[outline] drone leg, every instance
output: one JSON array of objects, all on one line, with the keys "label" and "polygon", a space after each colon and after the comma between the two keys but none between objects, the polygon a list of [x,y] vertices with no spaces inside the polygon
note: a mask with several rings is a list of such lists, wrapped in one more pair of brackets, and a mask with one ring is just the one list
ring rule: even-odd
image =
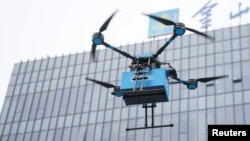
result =
[{"label": "drone leg", "polygon": [[145,109],[145,127],[147,127],[147,107],[148,109],[147,104],[144,104],[143,106]]},{"label": "drone leg", "polygon": [[152,113],[151,117],[152,115],[152,127],[154,127],[154,103],[152,103],[152,107],[150,108],[152,108],[151,113],[152,111],[151,115]]}]

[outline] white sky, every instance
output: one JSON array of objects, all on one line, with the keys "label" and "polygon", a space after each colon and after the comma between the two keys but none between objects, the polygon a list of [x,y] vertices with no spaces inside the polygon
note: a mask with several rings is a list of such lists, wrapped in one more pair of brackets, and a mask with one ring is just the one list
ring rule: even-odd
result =
[{"label": "white sky", "polygon": [[[0,0],[0,85],[0,111],[1,111],[5,95],[6,95],[8,85],[10,77],[14,64],[23,61],[45,58],[48,56],[53,57],[65,54],[87,51],[90,51],[92,34],[97,31],[104,21],[117,9],[119,9],[119,11],[112,20],[107,30],[104,32],[106,41],[115,46],[144,41],[148,40],[147,36],[149,19],[141,14],[142,12],[149,13],[167,10],[176,8],[180,8],[180,21],[185,23],[189,27],[198,29],[194,25],[198,24],[199,17],[193,20],[192,17],[208,0],[123,0],[92,0],[88,1],[84,0]],[[213,13],[213,15],[220,17],[220,19],[217,25],[222,27],[226,25],[219,22],[225,21],[219,15],[227,15],[227,17],[230,10],[237,12],[238,8],[238,3],[242,2],[242,9],[247,6],[250,6],[250,2],[247,0],[234,0],[230,3],[226,1],[224,3],[219,0],[212,0],[220,5],[225,5],[226,9],[231,9],[225,13],[225,9],[217,9],[217,14]],[[250,18],[250,12],[246,15]]]}]

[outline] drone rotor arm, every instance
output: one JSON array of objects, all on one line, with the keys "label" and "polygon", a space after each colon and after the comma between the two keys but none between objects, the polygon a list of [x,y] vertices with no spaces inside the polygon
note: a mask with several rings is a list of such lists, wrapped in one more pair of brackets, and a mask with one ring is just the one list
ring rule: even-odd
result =
[{"label": "drone rotor arm", "polygon": [[127,53],[118,49],[113,46],[112,46],[109,44],[105,42],[103,42],[103,45],[106,47],[115,51],[128,58],[131,58],[133,60],[136,58]]},{"label": "drone rotor arm", "polygon": [[169,82],[169,84],[176,84],[181,83],[185,85],[189,84],[188,83],[188,82],[179,78],[175,77],[170,77],[175,80],[177,81],[173,82]]},{"label": "drone rotor arm", "polygon": [[162,53],[165,49],[177,36],[176,34],[173,34],[168,40],[156,53],[155,55],[154,53],[154,56],[155,58]]}]

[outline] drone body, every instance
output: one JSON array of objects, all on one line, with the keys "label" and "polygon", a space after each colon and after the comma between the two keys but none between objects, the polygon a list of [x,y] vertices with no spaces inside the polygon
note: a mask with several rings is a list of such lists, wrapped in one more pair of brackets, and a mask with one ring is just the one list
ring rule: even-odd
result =
[{"label": "drone body", "polygon": [[[116,86],[102,81],[96,80],[89,78],[85,78],[103,86],[107,88],[113,88],[114,90],[111,94],[118,97],[122,97],[126,105],[131,105],[142,104],[145,109],[145,127],[133,128],[127,128],[127,132],[129,130],[144,129],[162,127],[172,127],[173,124],[157,126],[154,126],[154,108],[156,107],[156,103],[161,102],[169,102],[169,88],[170,84],[181,84],[186,85],[189,90],[195,90],[198,86],[198,82],[202,82],[204,83],[221,78],[227,77],[227,75],[194,79],[183,80],[177,77],[177,73],[174,67],[169,64],[171,63],[163,63],[159,61],[158,57],[164,50],[176,37],[184,35],[185,31],[188,30],[209,39],[214,40],[214,38],[206,34],[193,29],[187,27],[182,23],[175,23],[167,19],[163,19],[152,15],[143,14],[158,21],[166,25],[174,26],[173,34],[162,47],[159,48],[155,54],[151,53],[144,53],[133,56],[126,52],[122,51],[104,41],[104,37],[102,33],[107,27],[109,23],[117,11],[114,12],[106,21],[101,27],[98,32],[94,33],[92,37],[92,42],[93,42],[91,51],[93,59],[95,60],[95,50],[98,45],[103,45],[108,48],[113,50],[126,57],[132,59],[132,61],[129,67],[130,70],[122,73],[121,82],[120,86]],[[152,107],[152,126],[147,126],[147,109]],[[170,79],[176,81],[169,81]],[[163,67],[162,65],[168,65]]]},{"label": "drone body", "polygon": [[160,102],[167,102],[169,99],[168,95],[169,93],[168,86],[169,88],[168,79],[168,73],[166,69],[164,68],[158,68],[157,66],[157,62],[155,62],[151,61],[153,57],[151,53],[147,53],[145,54],[141,54],[136,56],[137,63],[129,65],[130,69],[131,67],[130,71],[124,72],[122,74],[120,90],[121,91],[112,93],[113,94],[117,96],[123,96],[124,101],[126,105],[139,104],[153,103]]}]

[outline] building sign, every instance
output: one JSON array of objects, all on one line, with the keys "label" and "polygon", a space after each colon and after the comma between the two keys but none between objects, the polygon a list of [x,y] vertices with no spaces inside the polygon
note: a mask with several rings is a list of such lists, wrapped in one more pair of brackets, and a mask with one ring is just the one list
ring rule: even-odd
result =
[{"label": "building sign", "polygon": [[[250,22],[250,0],[206,0],[197,1],[195,0],[191,0],[187,1],[182,1],[182,3],[177,3],[173,6],[177,7],[176,9],[168,10],[151,14],[163,18],[169,19],[176,22],[178,21],[184,23],[188,27],[199,30],[199,31],[203,32],[216,29],[224,28],[232,26],[236,26],[240,24],[246,24]],[[165,35],[173,32],[173,26],[166,26],[150,18],[149,25],[148,37],[153,37],[161,35]]]},{"label": "building sign", "polygon": [[206,30],[210,25],[211,27],[211,18],[212,14],[211,13],[213,8],[219,4],[217,3],[211,3],[211,1],[208,1],[205,5],[200,8],[202,9],[200,9],[192,16],[193,18],[197,16],[197,15],[201,15],[202,18],[198,21],[202,24],[201,27],[201,28],[205,28]]},{"label": "building sign", "polygon": [[206,30],[210,28],[211,29],[219,28],[224,27],[237,25],[247,23],[249,23],[250,15],[249,11],[250,1],[248,0],[233,0],[229,2],[229,1],[212,0],[208,0],[202,5],[199,6],[197,10],[192,16],[193,20],[198,20],[200,24],[200,29],[204,29]]},{"label": "building sign", "polygon": [[[173,26],[167,26],[151,18],[149,18],[149,22],[148,37],[154,37],[156,36],[168,34],[173,32]],[[178,22],[179,18],[179,9],[173,9],[171,10],[164,11],[153,13],[150,14],[152,15],[166,19],[173,20],[171,21]]]}]

